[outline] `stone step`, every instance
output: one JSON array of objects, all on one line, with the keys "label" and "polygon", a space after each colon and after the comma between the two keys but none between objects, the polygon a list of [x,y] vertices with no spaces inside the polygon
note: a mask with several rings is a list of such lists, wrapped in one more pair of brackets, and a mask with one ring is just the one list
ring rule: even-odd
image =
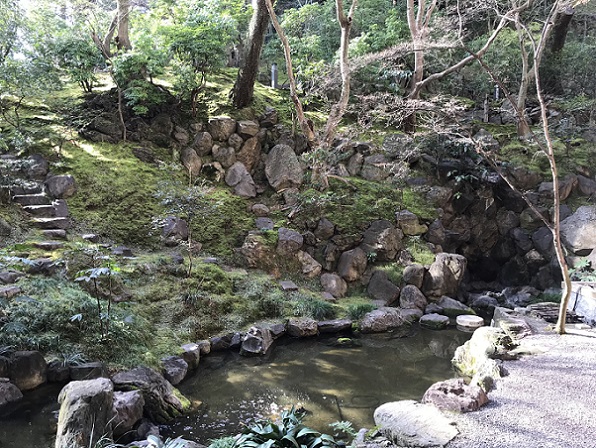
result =
[{"label": "stone step", "polygon": [[44,194],[30,194],[26,195],[16,195],[11,199],[15,202],[20,204],[24,206],[31,205],[51,205],[51,199]]},{"label": "stone step", "polygon": [[38,217],[42,217],[49,218],[56,217],[56,208],[52,205],[30,205],[28,206],[23,206],[23,209],[28,213],[34,216]]},{"label": "stone step", "polygon": [[37,242],[33,243],[33,246],[39,249],[50,251],[52,251],[63,248],[64,247],[64,243],[63,242],[53,241],[39,241],[41,242]]},{"label": "stone step", "polygon": [[11,196],[24,195],[39,194],[43,193],[43,185],[36,183],[28,183],[24,185],[11,186],[10,188]]},{"label": "stone step", "polygon": [[68,207],[66,201],[62,199],[58,199],[53,201],[52,204],[55,209],[55,216],[58,217],[67,217],[69,216],[69,212]]},{"label": "stone step", "polygon": [[67,234],[66,230],[58,229],[51,229],[47,230],[43,230],[42,233],[45,238],[52,239],[66,240],[67,238]]},{"label": "stone step", "polygon": [[33,225],[38,228],[43,230],[56,229],[60,229],[64,230],[69,229],[71,225],[69,219],[64,217],[57,217],[53,218],[33,218]]}]

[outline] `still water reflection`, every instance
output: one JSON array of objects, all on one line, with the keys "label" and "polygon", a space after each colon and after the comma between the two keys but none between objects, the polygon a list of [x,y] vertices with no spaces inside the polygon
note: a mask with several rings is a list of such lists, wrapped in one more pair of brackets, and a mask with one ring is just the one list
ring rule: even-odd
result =
[{"label": "still water reflection", "polygon": [[199,412],[183,417],[167,428],[166,433],[171,437],[180,435],[207,444],[210,439],[237,433],[242,429],[240,423],[277,414],[282,407],[300,404],[310,413],[304,423],[319,430],[329,432],[328,424],[340,420],[349,420],[357,427],[373,427],[372,414],[377,406],[388,401],[407,399],[420,399],[427,388],[433,383],[453,376],[450,360],[456,348],[467,340],[470,335],[453,330],[437,332],[417,328],[415,336],[405,338],[394,338],[389,334],[365,336],[357,340],[362,346],[347,348],[332,345],[335,339],[286,340],[278,344],[268,357],[262,358],[245,358],[231,353],[213,354],[203,359],[199,373],[180,386],[181,391],[191,399],[204,402]]}]

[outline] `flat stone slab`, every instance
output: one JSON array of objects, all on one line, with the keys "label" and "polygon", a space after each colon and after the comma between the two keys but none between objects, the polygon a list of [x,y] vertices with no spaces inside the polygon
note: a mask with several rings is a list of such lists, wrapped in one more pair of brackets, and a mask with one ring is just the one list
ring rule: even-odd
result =
[{"label": "flat stone slab", "polygon": [[471,315],[461,315],[456,317],[456,323],[457,325],[465,328],[474,329],[484,326],[484,320],[482,317]]},{"label": "flat stone slab", "polygon": [[45,217],[47,218],[56,216],[56,208],[52,205],[29,205],[22,208],[28,213],[34,216],[39,217]]},{"label": "flat stone slab", "polygon": [[18,295],[22,292],[21,288],[17,286],[8,286],[0,288],[0,297],[4,297],[5,298],[10,299]]},{"label": "flat stone slab", "polygon": [[42,242],[37,242],[33,243],[33,246],[39,249],[52,251],[55,250],[60,249],[64,247],[64,243],[63,242],[53,241],[40,241]]},{"label": "flat stone slab", "polygon": [[56,218],[37,218],[33,219],[33,225],[38,228],[43,229],[58,229],[65,230],[71,227],[69,219],[62,217],[58,217]]},{"label": "flat stone slab", "polygon": [[281,287],[283,291],[296,291],[299,289],[297,285],[292,281],[289,280],[279,281],[280,287]]},{"label": "flat stone slab", "polygon": [[24,206],[37,205],[51,205],[51,199],[44,194],[30,194],[28,195],[16,195],[11,199],[15,202]]},{"label": "flat stone slab", "polygon": [[67,234],[66,230],[60,229],[47,229],[42,231],[42,233],[45,238],[54,239],[66,240],[67,238]]}]

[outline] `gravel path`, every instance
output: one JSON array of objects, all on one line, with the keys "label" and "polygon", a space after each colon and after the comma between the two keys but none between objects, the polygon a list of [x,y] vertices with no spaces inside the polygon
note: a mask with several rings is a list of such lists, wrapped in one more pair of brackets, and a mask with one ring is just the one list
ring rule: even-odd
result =
[{"label": "gravel path", "polygon": [[508,376],[498,381],[496,389],[489,393],[490,403],[479,411],[455,416],[460,433],[446,448],[596,448],[596,332],[569,330],[571,334],[560,336],[553,334],[543,334],[530,336],[522,340],[522,347],[530,347],[541,354],[524,356],[520,360],[504,362]]}]

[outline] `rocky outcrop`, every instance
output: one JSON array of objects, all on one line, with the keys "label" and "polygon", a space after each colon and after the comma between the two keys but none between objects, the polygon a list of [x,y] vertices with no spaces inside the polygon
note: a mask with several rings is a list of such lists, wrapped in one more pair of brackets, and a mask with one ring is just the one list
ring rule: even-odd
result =
[{"label": "rocky outcrop", "polygon": [[428,297],[456,296],[460,285],[464,276],[467,264],[466,258],[462,255],[446,253],[439,253],[425,275],[422,288],[422,292]]},{"label": "rocky outcrop", "polygon": [[317,322],[313,319],[309,318],[292,318],[288,320],[287,328],[287,332],[289,336],[296,337],[309,337],[318,335],[318,326]]},{"label": "rocky outcrop", "polygon": [[267,157],[265,164],[265,174],[270,185],[277,191],[288,188],[299,187],[303,181],[303,171],[298,159],[294,151],[289,145],[279,144],[272,148]]},{"label": "rocky outcrop", "polygon": [[398,252],[401,248],[401,240],[404,234],[390,222],[386,220],[378,220],[371,223],[371,224],[363,234],[361,248],[365,251],[367,255],[372,256],[377,260],[382,261],[390,261],[394,260]]},{"label": "rocky outcrop", "polygon": [[363,333],[372,333],[383,332],[401,327],[404,325],[408,325],[408,323],[398,308],[384,307],[367,313],[360,322],[360,328]]},{"label": "rocky outcrop", "polygon": [[180,383],[186,376],[188,372],[188,364],[182,357],[178,356],[170,356],[162,359],[163,372],[164,378],[168,381],[174,386]]},{"label": "rocky outcrop", "polygon": [[0,377],[0,415],[9,410],[9,407],[22,399],[23,395],[17,386],[10,382],[8,378]]},{"label": "rocky outcrop", "polygon": [[367,287],[368,294],[375,300],[382,302],[384,306],[388,306],[397,301],[400,296],[400,288],[394,284],[389,280],[387,275],[384,271],[378,270],[373,273]]},{"label": "rocky outcrop", "polygon": [[9,370],[9,379],[22,391],[31,390],[43,384],[47,381],[47,364],[42,354],[36,351],[18,351],[13,353],[10,359]]},{"label": "rocky outcrop", "polygon": [[348,282],[352,282],[358,280],[365,272],[367,265],[367,256],[365,251],[360,248],[355,248],[341,254],[338,265],[338,274]]},{"label": "rocky outcrop", "polygon": [[565,245],[576,254],[581,255],[588,255],[596,246],[596,206],[580,206],[573,215],[561,222],[561,237]]},{"label": "rocky outcrop", "polygon": [[412,400],[384,403],[374,411],[374,421],[380,432],[393,442],[395,446],[414,447],[443,447],[458,434],[453,421],[448,418],[435,407],[428,404],[421,404]]},{"label": "rocky outcrop", "polygon": [[240,354],[245,356],[258,355],[263,355],[267,353],[273,343],[273,336],[270,328],[253,326],[251,327],[243,338],[240,350]]},{"label": "rocky outcrop", "polygon": [[347,292],[348,287],[346,281],[342,277],[337,274],[333,273],[325,273],[320,277],[320,281],[324,291],[328,292],[334,297],[339,298],[344,297]]},{"label": "rocky outcrop", "polygon": [[113,396],[114,391],[112,382],[105,378],[91,380],[71,382],[64,387],[60,393],[58,399],[60,409],[55,448],[87,448],[95,445],[103,437],[112,438]]},{"label": "rocky outcrop", "polygon": [[113,411],[114,417],[112,421],[112,426],[114,434],[117,437],[123,435],[132,430],[136,423],[140,421],[143,416],[143,411],[145,403],[142,393],[140,391],[132,390],[134,391],[122,392],[114,391],[113,402]]}]

